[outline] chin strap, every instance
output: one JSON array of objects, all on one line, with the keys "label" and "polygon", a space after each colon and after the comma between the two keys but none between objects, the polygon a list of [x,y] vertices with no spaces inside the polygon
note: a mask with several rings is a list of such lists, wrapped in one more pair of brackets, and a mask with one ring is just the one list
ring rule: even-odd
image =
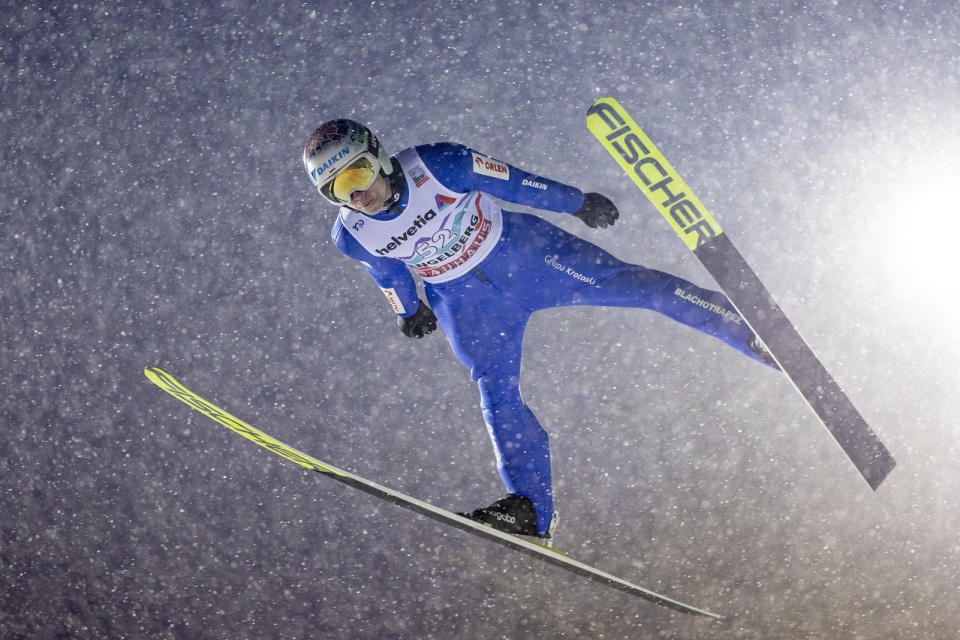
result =
[{"label": "chin strap", "polygon": [[396,163],[396,169],[390,174],[385,176],[391,191],[391,195],[384,201],[382,211],[387,211],[398,203],[405,191],[406,187],[406,181],[403,172],[399,167],[399,163]]}]

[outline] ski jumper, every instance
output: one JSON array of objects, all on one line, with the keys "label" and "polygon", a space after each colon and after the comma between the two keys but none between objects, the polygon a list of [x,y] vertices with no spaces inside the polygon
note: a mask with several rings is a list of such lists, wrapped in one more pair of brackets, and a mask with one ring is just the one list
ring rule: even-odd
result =
[{"label": "ski jumper", "polygon": [[346,255],[361,262],[386,295],[395,312],[403,318],[416,313],[420,303],[412,271],[423,280],[426,296],[456,355],[479,385],[483,417],[495,449],[498,469],[507,491],[530,498],[536,510],[539,534],[545,533],[552,517],[553,503],[549,441],[547,434],[520,395],[521,350],[524,331],[531,314],[540,309],[577,305],[613,306],[650,309],[720,340],[750,357],[759,360],[747,344],[753,334],[723,294],[706,290],[675,276],[626,262],[534,215],[502,210],[495,199],[568,215],[576,212],[584,202],[581,190],[524,171],[452,142],[411,147],[396,155],[406,186],[396,204],[373,217],[342,206],[332,231],[332,239]]}]

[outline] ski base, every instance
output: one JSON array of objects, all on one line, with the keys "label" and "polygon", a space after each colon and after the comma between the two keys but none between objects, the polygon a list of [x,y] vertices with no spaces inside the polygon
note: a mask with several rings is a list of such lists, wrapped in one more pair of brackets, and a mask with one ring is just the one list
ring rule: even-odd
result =
[{"label": "ski base", "polygon": [[183,385],[170,374],[158,367],[150,367],[144,370],[146,377],[157,386],[194,409],[235,432],[282,457],[359,490],[434,520],[480,537],[596,582],[676,611],[719,619],[719,615],[687,604],[644,588],[569,557],[553,548],[499,531],[375,483],[321,461],[281,442],[207,401]]}]

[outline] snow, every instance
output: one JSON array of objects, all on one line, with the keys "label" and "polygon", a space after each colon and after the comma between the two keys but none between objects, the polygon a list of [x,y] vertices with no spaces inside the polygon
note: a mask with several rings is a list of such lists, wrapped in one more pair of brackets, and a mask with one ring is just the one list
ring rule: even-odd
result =
[{"label": "snow", "polygon": [[[17,5],[0,19],[0,122],[6,134],[0,162],[3,425],[0,435],[0,557],[3,592],[0,637],[552,638],[945,638],[960,629],[956,399],[960,345],[953,323],[960,91],[957,3],[740,2],[553,2],[308,4],[228,2],[187,7],[167,2]],[[562,545],[577,558],[646,587],[727,616],[717,625],[658,608],[414,516],[270,455],[154,389],[141,370],[156,364],[242,418],[311,455],[437,505],[457,509],[487,503],[501,493],[474,386],[440,334],[416,342],[402,338],[379,290],[328,240],[331,215],[304,176],[299,154],[308,132],[325,119],[347,116],[369,123],[389,149],[438,140],[456,140],[520,167],[612,197],[623,212],[614,229],[590,230],[574,219],[551,219],[623,257],[712,286],[707,274],[583,126],[586,108],[600,95],[615,95],[688,181],[900,463],[874,494],[786,381],[723,346],[650,314],[616,309],[563,309],[536,315],[526,336],[523,391],[552,437]]]}]

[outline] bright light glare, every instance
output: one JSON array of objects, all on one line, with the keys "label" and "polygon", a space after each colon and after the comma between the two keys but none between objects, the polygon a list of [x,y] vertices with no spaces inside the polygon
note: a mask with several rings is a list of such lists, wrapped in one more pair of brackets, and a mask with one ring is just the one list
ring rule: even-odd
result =
[{"label": "bright light glare", "polygon": [[950,318],[951,324],[960,310],[960,296],[955,294],[960,286],[960,150],[955,132],[940,131],[944,135],[938,136],[928,129],[924,138],[893,153],[887,148],[877,158],[868,187],[871,191],[872,213],[881,226],[875,247],[883,258],[890,284],[910,297],[909,303],[929,317]]},{"label": "bright light glare", "polygon": [[960,174],[960,152],[951,159],[941,154],[936,162],[924,161],[898,176],[892,184],[895,188],[886,204],[889,208],[885,217],[889,221],[892,245],[899,248],[895,252],[915,276],[925,276],[937,281],[956,281],[960,267]]}]

